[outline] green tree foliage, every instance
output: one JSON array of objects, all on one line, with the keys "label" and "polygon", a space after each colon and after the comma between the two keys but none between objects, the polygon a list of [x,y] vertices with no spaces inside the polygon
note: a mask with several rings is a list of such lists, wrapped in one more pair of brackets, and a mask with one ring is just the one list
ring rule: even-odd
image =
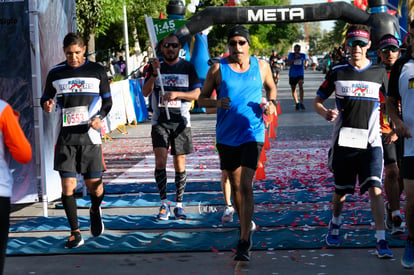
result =
[{"label": "green tree foliage", "polygon": [[[125,50],[125,44],[123,30],[123,6],[126,6],[128,21],[130,54],[133,53],[135,41],[139,41],[139,45],[144,50],[149,46],[148,37],[144,19],[144,14],[157,19],[162,12],[167,18],[166,9],[169,0],[150,1],[146,0],[76,0],[77,8],[77,18],[78,30],[87,41],[91,33],[95,35],[98,60],[103,59],[115,52]],[[269,55],[272,49],[276,49],[281,55],[286,55],[291,49],[292,43],[305,38],[303,27],[305,23],[279,23],[277,24],[259,24],[245,25],[249,30],[252,38],[251,53],[258,55]],[[339,20],[333,31],[329,33],[321,33],[319,22],[309,22],[309,41],[311,54],[327,52],[342,42],[345,23]],[[232,25],[214,25],[208,36],[208,42],[211,57],[223,54],[226,49],[227,31]],[[250,0],[240,4],[244,6],[283,6],[290,5],[290,0]],[[204,0],[197,8],[197,13],[210,6],[223,6],[229,0]],[[186,18],[190,18],[194,15],[187,11]]]},{"label": "green tree foliage", "polygon": [[[105,58],[109,51],[116,51],[124,49],[125,44],[123,30],[123,7],[125,4],[127,12],[129,35],[129,44],[134,45],[135,38],[144,45],[148,37],[145,25],[144,14],[153,17],[158,17],[161,12],[165,14],[166,7],[169,0],[159,0],[155,1],[141,0],[76,0],[77,25],[78,31],[84,38],[87,43],[91,35],[95,36],[97,49],[98,59]],[[89,52],[94,51],[94,49],[89,49]],[[134,35],[136,32],[136,38]]]}]

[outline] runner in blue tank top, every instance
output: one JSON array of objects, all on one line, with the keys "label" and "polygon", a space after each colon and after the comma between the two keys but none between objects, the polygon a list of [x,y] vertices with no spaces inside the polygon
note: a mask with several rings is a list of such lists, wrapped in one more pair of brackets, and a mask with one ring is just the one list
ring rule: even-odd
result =
[{"label": "runner in blue tank top", "polygon": [[[263,115],[263,110],[261,106],[262,98],[262,87],[266,88],[266,96],[270,103],[264,108],[265,115],[272,115],[276,110],[276,99],[277,91],[269,64],[263,60],[259,60],[249,55],[250,39],[248,30],[238,24],[229,30],[228,38],[229,56],[212,65],[207,75],[198,103],[202,107],[217,107],[217,123],[216,127],[217,147],[219,153],[221,169],[226,171],[229,176],[236,210],[240,221],[240,239],[237,245],[235,260],[240,261],[250,261],[249,253],[252,243],[251,237],[255,227],[252,217],[254,208],[253,187],[253,181],[264,142],[265,134]],[[217,99],[210,98],[214,88],[217,92]]]}]

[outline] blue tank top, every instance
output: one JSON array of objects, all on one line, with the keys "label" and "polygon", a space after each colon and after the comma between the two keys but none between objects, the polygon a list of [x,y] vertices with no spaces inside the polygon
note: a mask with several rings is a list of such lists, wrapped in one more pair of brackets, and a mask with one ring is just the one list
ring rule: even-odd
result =
[{"label": "blue tank top", "polygon": [[263,120],[263,112],[261,108],[262,88],[263,85],[260,72],[258,59],[250,56],[250,67],[247,71],[242,73],[234,71],[229,65],[226,58],[220,59],[221,83],[218,92],[218,99],[225,97],[230,97],[230,108],[226,110],[219,108],[217,112],[217,121],[216,134],[217,142],[223,144],[231,146],[238,146],[248,142],[264,142],[265,136],[265,128]]}]

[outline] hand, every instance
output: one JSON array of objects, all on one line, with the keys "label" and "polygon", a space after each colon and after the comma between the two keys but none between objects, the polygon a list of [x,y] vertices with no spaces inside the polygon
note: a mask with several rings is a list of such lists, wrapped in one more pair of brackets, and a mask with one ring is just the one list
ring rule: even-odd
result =
[{"label": "hand", "polygon": [[268,116],[273,115],[276,111],[276,106],[272,103],[274,102],[269,101],[269,104],[266,105],[264,112],[265,115]]},{"label": "hand", "polygon": [[230,98],[226,97],[224,97],[218,100],[217,101],[217,108],[228,109],[230,108],[230,102],[231,102]]},{"label": "hand", "polygon": [[338,110],[336,109],[328,109],[325,116],[325,119],[331,122],[335,120],[338,115]]},{"label": "hand", "polygon": [[44,111],[48,113],[51,113],[52,110],[54,105],[54,100],[52,99],[47,100],[45,103],[44,101],[43,107]]},{"label": "hand", "polygon": [[397,139],[398,141],[398,135],[393,131],[387,135],[386,136],[384,140],[385,142],[385,144],[390,144],[396,141]]},{"label": "hand", "polygon": [[166,92],[163,97],[163,100],[166,101],[171,101],[177,98],[177,93],[175,92]]},{"label": "hand", "polygon": [[160,63],[158,58],[153,58],[152,61],[152,67],[154,71],[155,75],[156,74],[158,69],[160,69]]},{"label": "hand", "polygon": [[99,117],[96,117],[92,118],[89,122],[89,126],[93,128],[95,130],[97,130],[101,128],[102,121],[101,120]]},{"label": "hand", "polygon": [[394,131],[397,133],[398,137],[407,138],[411,138],[412,136],[412,134],[410,132],[408,127],[402,122],[397,123],[397,122],[394,121],[395,127]]}]

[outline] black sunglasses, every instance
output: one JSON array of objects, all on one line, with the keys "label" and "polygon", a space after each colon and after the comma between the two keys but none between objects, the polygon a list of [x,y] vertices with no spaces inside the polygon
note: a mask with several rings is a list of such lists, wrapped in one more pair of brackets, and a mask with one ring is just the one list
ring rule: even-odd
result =
[{"label": "black sunglasses", "polygon": [[231,40],[229,41],[229,45],[234,47],[235,46],[238,44],[241,46],[245,45],[247,42],[248,41],[242,40],[239,41]]},{"label": "black sunglasses", "polygon": [[363,47],[367,46],[369,44],[363,41],[357,40],[354,41],[348,42],[348,44],[350,47],[354,47],[358,46],[362,48]]},{"label": "black sunglasses", "polygon": [[381,48],[381,52],[384,53],[389,53],[390,51],[393,52],[398,52],[399,48],[397,47],[390,47],[382,49]]},{"label": "black sunglasses", "polygon": [[163,47],[167,48],[171,47],[174,48],[178,48],[179,47],[179,43],[165,43],[164,42]]}]

